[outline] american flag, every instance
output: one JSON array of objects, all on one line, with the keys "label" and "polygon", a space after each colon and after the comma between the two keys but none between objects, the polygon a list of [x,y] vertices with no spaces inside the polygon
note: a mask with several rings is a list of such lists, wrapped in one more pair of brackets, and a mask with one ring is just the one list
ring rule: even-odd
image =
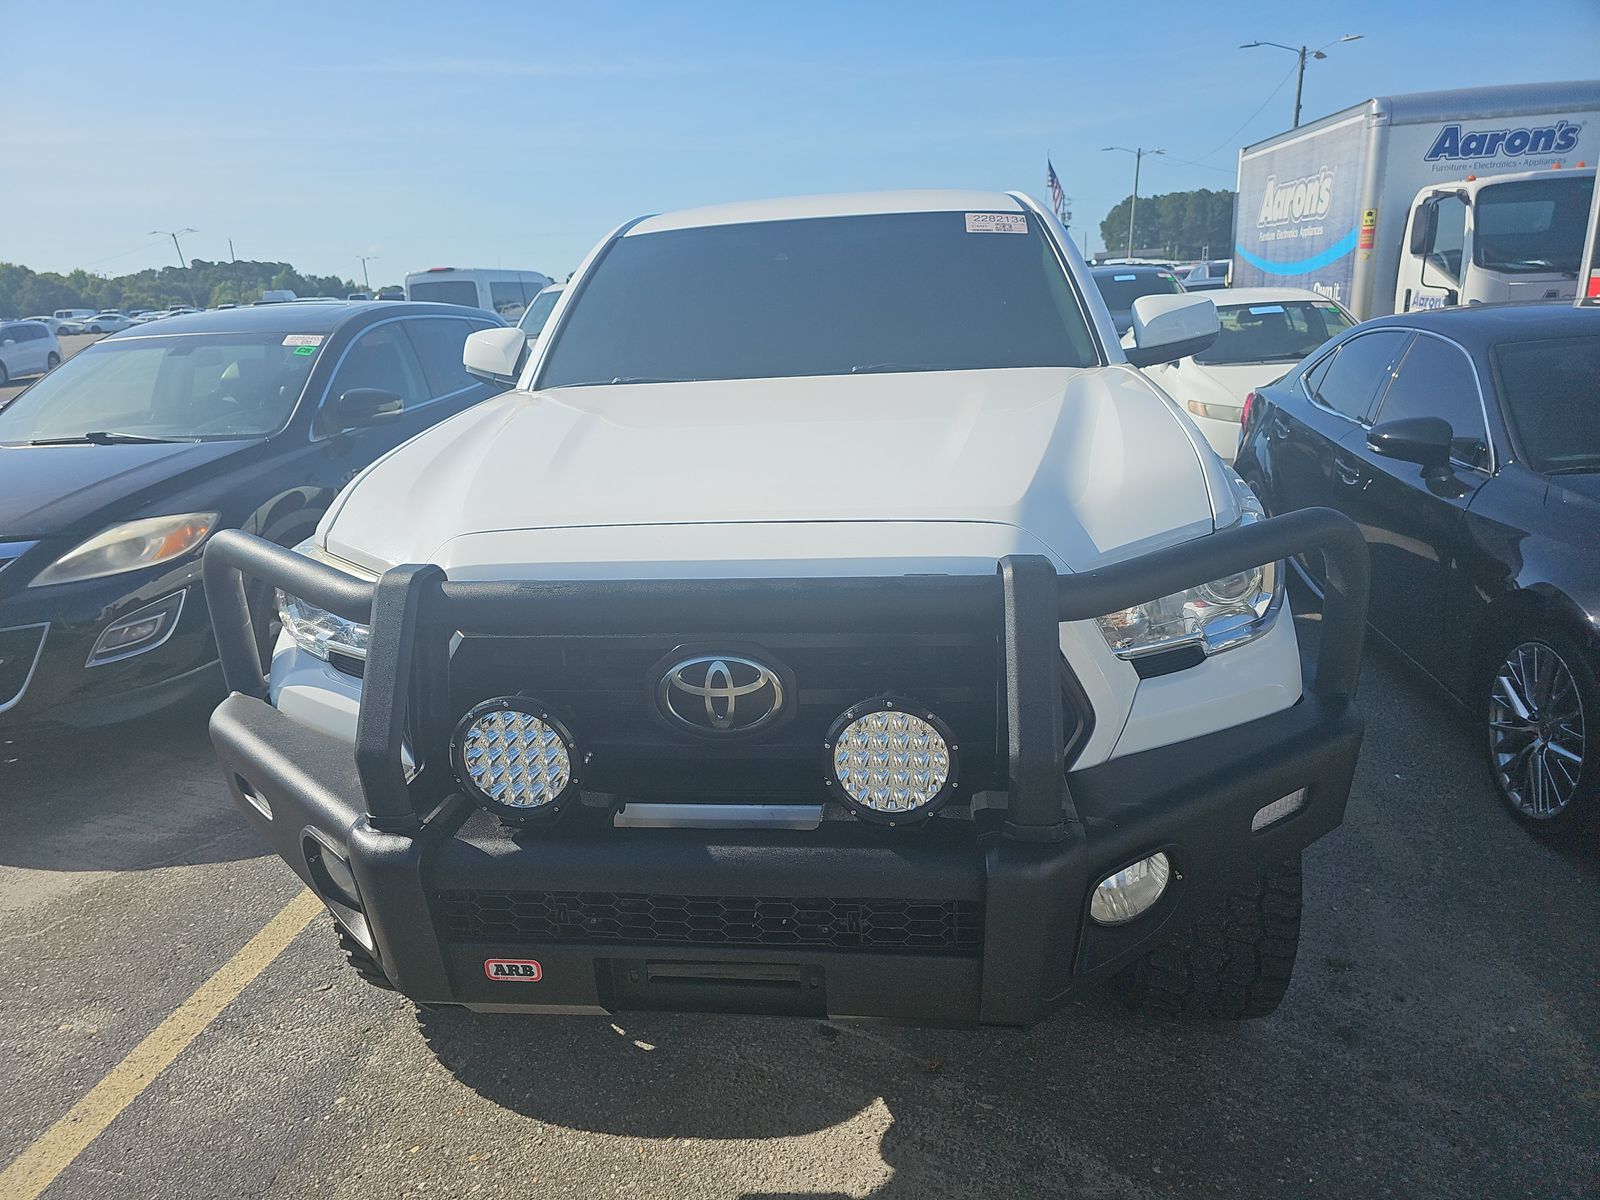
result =
[{"label": "american flag", "polygon": [[1059,218],[1064,210],[1066,199],[1062,186],[1050,160],[1047,157],[1047,186],[1051,195],[1053,210]]}]

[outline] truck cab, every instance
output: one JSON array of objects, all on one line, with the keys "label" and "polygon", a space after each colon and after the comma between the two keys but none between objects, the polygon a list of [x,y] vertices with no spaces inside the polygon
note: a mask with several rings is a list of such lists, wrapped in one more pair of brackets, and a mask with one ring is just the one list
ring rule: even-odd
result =
[{"label": "truck cab", "polygon": [[1574,299],[1586,222],[1594,186],[1595,170],[1531,171],[1480,178],[1471,176],[1430,185],[1417,193],[1410,207],[1393,304],[1396,312],[1474,304]]}]

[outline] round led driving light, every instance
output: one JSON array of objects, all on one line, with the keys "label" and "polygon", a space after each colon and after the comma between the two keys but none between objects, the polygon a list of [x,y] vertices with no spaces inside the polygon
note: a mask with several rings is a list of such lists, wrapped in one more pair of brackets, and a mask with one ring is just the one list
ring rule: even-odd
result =
[{"label": "round led driving light", "polygon": [[860,703],[839,716],[825,740],[826,781],[833,794],[864,820],[893,825],[930,816],[947,800],[957,781],[956,745],[949,730],[934,714],[908,701],[887,697]]},{"label": "round led driving light", "polygon": [[480,805],[508,822],[523,823],[554,814],[576,789],[575,767],[579,755],[570,731],[542,706],[531,700],[514,697],[488,700],[472,708],[459,723],[451,742],[452,762],[457,778]]},{"label": "round led driving light", "polygon": [[1098,923],[1104,925],[1120,925],[1140,916],[1159,900],[1166,888],[1171,873],[1169,860],[1163,852],[1158,852],[1109,875],[1097,885],[1091,897],[1090,915]]}]

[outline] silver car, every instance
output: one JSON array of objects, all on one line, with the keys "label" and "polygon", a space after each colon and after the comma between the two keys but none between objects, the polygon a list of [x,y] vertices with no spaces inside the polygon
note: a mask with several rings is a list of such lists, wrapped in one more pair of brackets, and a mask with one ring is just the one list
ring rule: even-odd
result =
[{"label": "silver car", "polygon": [[16,321],[0,325],[0,387],[17,378],[42,375],[55,368],[62,360],[61,347],[54,333],[43,323],[32,321]]}]

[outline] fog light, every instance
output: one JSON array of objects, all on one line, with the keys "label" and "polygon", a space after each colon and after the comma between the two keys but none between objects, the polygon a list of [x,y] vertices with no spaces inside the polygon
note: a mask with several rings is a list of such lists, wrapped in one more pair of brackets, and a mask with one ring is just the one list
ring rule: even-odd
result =
[{"label": "fog light", "polygon": [[1132,920],[1147,911],[1164,893],[1170,874],[1170,862],[1164,853],[1158,852],[1109,875],[1097,885],[1091,897],[1090,916],[1102,925],[1118,925]]},{"label": "fog light", "polygon": [[165,642],[174,632],[183,608],[186,591],[180,591],[140,609],[108,626],[97,639],[86,665],[93,666],[115,661],[153,649]]},{"label": "fog light", "polygon": [[1252,833],[1258,832],[1290,816],[1304,808],[1308,797],[1307,788],[1301,788],[1260,808],[1253,816],[1251,824]]},{"label": "fog light", "polygon": [[520,823],[554,814],[576,790],[575,765],[579,760],[575,742],[565,726],[533,700],[513,697],[489,700],[474,707],[460,720],[452,740],[452,761],[458,779],[480,805],[505,820]]},{"label": "fog light", "polygon": [[957,762],[952,734],[934,714],[900,698],[884,697],[860,703],[839,716],[824,741],[826,781],[832,793],[863,820],[893,825],[930,816],[946,801],[956,784]]}]

